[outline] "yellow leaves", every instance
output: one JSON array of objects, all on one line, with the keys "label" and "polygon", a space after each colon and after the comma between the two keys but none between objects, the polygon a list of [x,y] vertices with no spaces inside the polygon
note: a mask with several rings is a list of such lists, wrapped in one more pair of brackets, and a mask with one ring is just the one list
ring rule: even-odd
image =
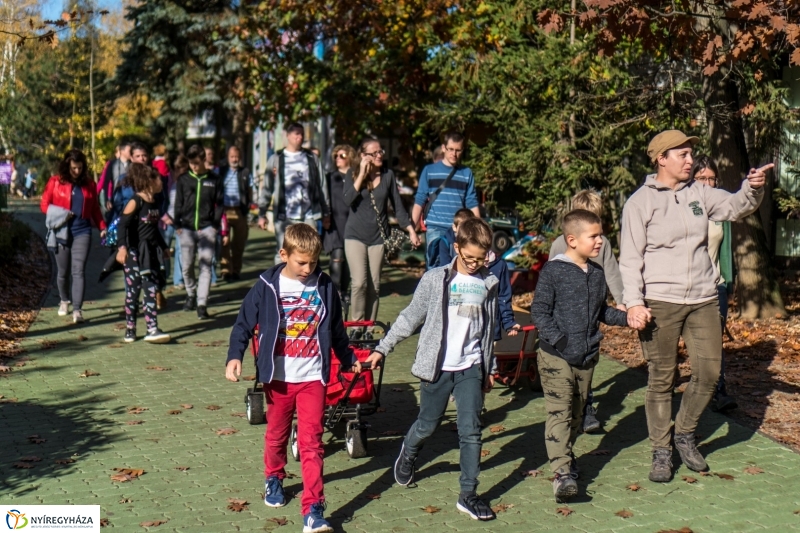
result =
[{"label": "yellow leaves", "polygon": [[376,49],[372,48],[371,47],[368,51],[368,56],[370,57],[374,57],[376,54],[377,53]]}]

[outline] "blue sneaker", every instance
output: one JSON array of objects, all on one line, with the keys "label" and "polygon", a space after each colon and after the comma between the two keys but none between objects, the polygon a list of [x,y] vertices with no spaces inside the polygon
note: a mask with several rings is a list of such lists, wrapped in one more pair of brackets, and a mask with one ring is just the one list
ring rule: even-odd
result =
[{"label": "blue sneaker", "polygon": [[267,478],[265,485],[265,495],[264,502],[267,506],[274,507],[281,507],[286,504],[284,492],[281,480],[274,476]]},{"label": "blue sneaker", "polygon": [[323,514],[325,507],[324,503],[320,502],[312,505],[308,514],[304,515],[303,524],[304,522],[303,533],[317,533],[334,532],[333,527],[324,519]]}]

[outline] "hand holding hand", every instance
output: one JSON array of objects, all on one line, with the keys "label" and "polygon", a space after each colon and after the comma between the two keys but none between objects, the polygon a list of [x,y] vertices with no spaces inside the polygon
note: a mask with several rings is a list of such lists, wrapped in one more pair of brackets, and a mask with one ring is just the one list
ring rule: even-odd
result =
[{"label": "hand holding hand", "polygon": [[616,304],[616,309],[617,309],[623,312],[627,312],[627,308],[626,306],[622,304],[618,304],[617,306]]},{"label": "hand holding hand", "polygon": [[774,164],[770,163],[759,168],[750,170],[747,176],[750,186],[754,189],[758,189],[764,186],[766,182],[766,172],[774,167]]},{"label": "hand holding hand", "polygon": [[238,376],[241,376],[242,362],[235,359],[228,362],[226,366],[226,372],[225,377],[230,381],[234,382],[238,382]]},{"label": "hand holding hand", "polygon": [[230,241],[230,237],[228,236],[223,236],[222,238],[222,242],[223,246],[227,246]]},{"label": "hand holding hand", "polygon": [[107,230],[101,230],[100,233],[100,238],[104,238],[106,236],[107,232]]},{"label": "hand holding hand", "polygon": [[639,330],[643,330],[652,318],[651,310],[641,305],[632,307],[627,310],[627,318],[629,327]]}]

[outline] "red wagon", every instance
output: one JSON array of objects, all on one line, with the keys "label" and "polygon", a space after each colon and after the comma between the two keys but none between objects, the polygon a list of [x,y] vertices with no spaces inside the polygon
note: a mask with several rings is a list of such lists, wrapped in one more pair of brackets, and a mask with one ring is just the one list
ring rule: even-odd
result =
[{"label": "red wagon", "polygon": [[[537,365],[537,343],[538,337],[535,325],[525,325],[520,328],[520,333],[515,337],[509,337],[496,347],[494,353],[497,364],[497,371],[494,375],[495,381],[511,387],[519,384],[526,385],[532,389],[539,390],[540,386]],[[521,342],[519,349],[511,349],[509,343],[515,343],[519,338]]]},{"label": "red wagon", "polygon": [[[355,458],[366,457],[368,449],[367,430],[370,424],[361,418],[374,414],[380,406],[380,394],[383,376],[383,361],[378,368],[363,368],[361,373],[342,372],[338,358],[332,353],[331,366],[326,388],[326,405],[324,423],[327,429],[332,429],[344,419],[346,424],[345,437],[345,446],[350,457]],[[371,328],[374,332],[372,336],[377,338],[350,340],[350,345],[359,361],[365,361],[383,336],[388,332],[390,326],[381,322],[360,321],[358,322],[345,322],[345,328]],[[250,424],[261,424],[266,422],[263,388],[258,375],[258,367],[256,363],[256,376],[253,388],[247,390],[245,397],[247,419]],[[299,450],[297,442],[297,425],[293,424],[290,441],[291,456],[299,462]],[[251,350],[255,360],[258,355],[258,331],[252,338]]]}]

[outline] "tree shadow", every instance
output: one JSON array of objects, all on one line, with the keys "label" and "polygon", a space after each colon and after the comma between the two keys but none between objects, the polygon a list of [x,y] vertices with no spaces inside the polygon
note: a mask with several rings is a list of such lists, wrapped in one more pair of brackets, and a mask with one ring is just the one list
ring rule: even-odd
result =
[{"label": "tree shadow", "polygon": [[[0,455],[0,491],[8,496],[21,497],[36,490],[42,482],[79,471],[81,458],[102,450],[124,437],[114,435],[110,428],[120,425],[118,421],[112,420],[108,408],[101,403],[106,400],[94,397],[90,403],[85,397],[60,402],[57,406],[45,405],[29,402],[0,402],[0,444],[5,452]],[[99,389],[110,385],[93,388],[92,395],[96,395]]]}]

